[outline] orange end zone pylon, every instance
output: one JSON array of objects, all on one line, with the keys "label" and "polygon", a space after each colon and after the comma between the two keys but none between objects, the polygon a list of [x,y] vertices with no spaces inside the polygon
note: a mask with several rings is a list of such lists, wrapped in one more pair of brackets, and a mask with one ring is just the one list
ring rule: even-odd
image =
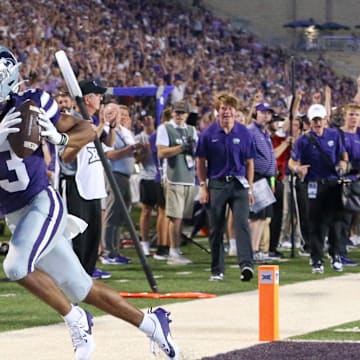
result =
[{"label": "orange end zone pylon", "polygon": [[153,298],[157,299],[170,298],[191,298],[196,299],[213,298],[217,296],[213,294],[204,293],[200,292],[183,292],[167,293],[163,294],[159,293],[151,293],[145,292],[139,293],[135,293],[119,292],[119,293],[122,297],[129,298]]},{"label": "orange end zone pylon", "polygon": [[259,341],[275,341],[279,339],[279,267],[276,265],[264,265],[258,267],[258,277],[259,299]]}]

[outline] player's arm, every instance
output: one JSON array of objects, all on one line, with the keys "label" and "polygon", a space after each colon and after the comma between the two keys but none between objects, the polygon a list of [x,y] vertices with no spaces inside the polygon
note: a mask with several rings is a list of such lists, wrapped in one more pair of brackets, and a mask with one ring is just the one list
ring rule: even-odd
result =
[{"label": "player's arm", "polygon": [[90,142],[95,140],[96,136],[96,132],[90,122],[86,120],[76,118],[71,115],[67,114],[62,114],[60,118],[56,123],[56,127],[59,132],[64,133],[69,137],[68,142],[64,150],[61,155],[63,161],[68,162],[73,161],[76,157],[77,154],[83,146]]}]

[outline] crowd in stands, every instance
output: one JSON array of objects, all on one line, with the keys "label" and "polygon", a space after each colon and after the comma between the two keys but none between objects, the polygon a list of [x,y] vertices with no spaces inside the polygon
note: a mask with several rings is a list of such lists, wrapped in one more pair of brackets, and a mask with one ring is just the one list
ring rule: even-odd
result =
[{"label": "crowd in stands", "polygon": [[[183,86],[183,96],[202,115],[213,107],[213,95],[222,91],[233,93],[242,101],[245,108],[249,106],[253,95],[260,90],[264,93],[265,100],[282,112],[287,112],[288,98],[291,92],[290,69],[290,55],[282,48],[265,46],[259,38],[248,32],[234,28],[229,20],[220,19],[202,7],[184,8],[181,2],[157,0],[146,2],[138,0],[87,0],[79,2],[64,0],[49,3],[42,0],[26,1],[2,1],[2,10],[0,16],[0,42],[13,51],[23,63],[22,74],[28,87],[38,86],[55,95],[64,84],[53,54],[60,49],[65,50],[79,79],[98,77],[104,81],[105,85],[115,87],[165,84]],[[305,90],[300,111],[306,114],[305,107],[311,105],[311,96],[328,85],[333,89],[333,106],[348,103],[356,91],[356,84],[349,78],[338,77],[333,69],[323,60],[312,62],[304,58],[296,58],[296,86]]]}]

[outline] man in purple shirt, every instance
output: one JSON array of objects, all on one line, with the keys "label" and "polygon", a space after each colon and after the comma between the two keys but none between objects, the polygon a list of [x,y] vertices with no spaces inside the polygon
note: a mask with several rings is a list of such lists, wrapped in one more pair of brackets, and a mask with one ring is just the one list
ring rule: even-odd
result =
[{"label": "man in purple shirt", "polygon": [[328,238],[332,248],[331,259],[333,270],[339,272],[343,270],[341,259],[339,255],[339,245],[341,240],[334,225],[338,220],[341,213],[340,194],[340,188],[338,184],[339,173],[347,169],[348,155],[342,143],[339,132],[335,129],[325,127],[327,114],[325,107],[320,104],[312,104],[308,111],[308,116],[311,126],[310,131],[298,138],[291,153],[291,157],[289,161],[289,169],[298,174],[298,176],[304,180],[307,185],[307,196],[309,200],[309,236],[312,264],[312,273],[324,273],[323,257],[324,237],[324,230],[328,230]]},{"label": "man in purple shirt", "polygon": [[236,97],[226,94],[222,94],[217,98],[216,109],[219,113],[218,120],[211,124],[200,136],[196,151],[197,163],[197,173],[201,189],[200,202],[208,205],[210,223],[211,273],[210,281],[222,281],[224,277],[224,254],[223,237],[226,221],[226,208],[228,204],[232,210],[234,218],[234,228],[236,236],[238,262],[241,270],[241,281],[250,281],[253,276],[253,259],[250,232],[248,222],[249,206],[253,201],[252,191],[254,171],[254,145],[246,127],[235,121],[235,116],[238,106]]},{"label": "man in purple shirt", "polygon": [[71,304],[68,299],[73,303],[85,302],[101,309],[136,326],[157,343],[170,359],[178,358],[178,351],[170,336],[168,313],[160,308],[148,314],[144,313],[119,296],[118,292],[98,282],[94,282],[81,265],[68,240],[84,229],[84,223],[78,218],[68,216],[60,196],[49,183],[41,146],[31,155],[24,159],[17,157],[9,144],[8,135],[20,131],[16,126],[22,121],[20,112],[13,110],[28,99],[32,99],[39,109],[39,124],[42,128],[41,133],[45,140],[55,145],[67,145],[62,156],[68,161],[72,160],[82,146],[95,139],[96,134],[89,122],[85,120],[79,120],[68,114],[60,114],[58,106],[48,93],[38,89],[33,89],[18,94],[19,82],[19,63],[8,49],[0,47],[0,209],[5,215],[8,226],[12,233],[9,245],[9,251],[3,263],[4,270],[9,279],[21,285],[62,315],[69,329],[73,344],[76,360],[89,360],[94,349],[94,342],[91,331],[92,326],[91,315],[79,306]]}]

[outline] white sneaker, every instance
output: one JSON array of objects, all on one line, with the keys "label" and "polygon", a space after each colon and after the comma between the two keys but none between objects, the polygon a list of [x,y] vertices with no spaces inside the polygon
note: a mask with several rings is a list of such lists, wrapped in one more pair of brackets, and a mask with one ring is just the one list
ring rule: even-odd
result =
[{"label": "white sneaker", "polygon": [[209,281],[223,281],[224,279],[224,275],[223,273],[220,273],[216,274],[212,274],[209,279]]},{"label": "white sneaker", "polygon": [[141,241],[142,248],[145,256],[149,256],[151,255],[150,252],[150,242],[148,241]]},{"label": "white sneaker", "polygon": [[230,247],[228,253],[228,255],[233,257],[237,256],[237,248],[235,247]]},{"label": "white sneaker", "polygon": [[[169,324],[171,321],[169,318],[170,313],[162,308],[157,308],[156,310],[149,313],[149,316],[152,320],[154,322],[155,328],[152,334],[148,335],[150,339],[153,343],[157,344],[160,349],[166,354],[168,359],[179,360],[179,350],[177,346],[173,340],[170,331]],[[156,353],[154,345],[152,347],[152,351],[154,354]]]},{"label": "white sneaker", "polygon": [[292,245],[290,241],[286,241],[282,242],[279,246],[280,248],[285,249],[291,249],[292,247]]},{"label": "white sneaker", "polygon": [[360,236],[358,235],[352,235],[350,238],[350,239],[355,246],[360,245]]},{"label": "white sneaker", "polygon": [[179,254],[175,255],[172,255],[168,257],[167,264],[170,265],[187,265],[192,263],[192,261],[184,256]]},{"label": "white sneaker", "polygon": [[334,271],[338,272],[342,272],[343,270],[343,265],[341,259],[339,255],[335,255],[332,259],[332,267]]},{"label": "white sneaker", "polygon": [[93,325],[92,319],[92,315],[88,312],[77,306],[76,305],[76,309],[80,312],[81,316],[79,320],[70,324],[66,323],[70,333],[75,354],[75,360],[90,360],[92,354],[95,348],[95,342],[93,338],[91,329]]}]

